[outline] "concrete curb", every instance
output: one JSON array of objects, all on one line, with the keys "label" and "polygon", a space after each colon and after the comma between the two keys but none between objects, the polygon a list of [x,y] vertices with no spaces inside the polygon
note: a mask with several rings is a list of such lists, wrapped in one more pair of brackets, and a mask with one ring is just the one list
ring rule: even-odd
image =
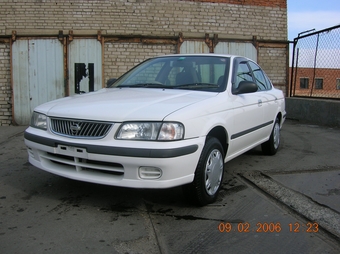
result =
[{"label": "concrete curb", "polygon": [[[288,188],[279,183],[267,175],[261,172],[257,171],[250,172],[242,173],[241,176],[255,185],[263,191],[296,212],[304,217],[312,223],[316,222],[318,225],[320,227],[326,231],[339,241],[340,239],[340,227],[339,223],[340,219],[340,213],[326,206],[322,205],[315,201],[313,199],[298,192]],[[310,230],[316,230],[314,228]]]}]

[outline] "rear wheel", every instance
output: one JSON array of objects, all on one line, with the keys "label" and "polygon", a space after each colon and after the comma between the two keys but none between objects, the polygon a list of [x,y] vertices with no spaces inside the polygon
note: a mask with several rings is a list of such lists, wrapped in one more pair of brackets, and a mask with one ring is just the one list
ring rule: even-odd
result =
[{"label": "rear wheel", "polygon": [[199,205],[203,206],[214,202],[216,199],[221,186],[223,177],[224,169],[224,151],[221,144],[216,138],[212,137],[208,137],[199,160],[195,173],[194,181],[190,184],[184,186],[183,189],[186,196]]},{"label": "rear wheel", "polygon": [[269,140],[261,145],[263,153],[269,155],[273,155],[277,152],[280,145],[280,126],[279,119],[277,118],[274,124],[272,132],[270,137]]}]

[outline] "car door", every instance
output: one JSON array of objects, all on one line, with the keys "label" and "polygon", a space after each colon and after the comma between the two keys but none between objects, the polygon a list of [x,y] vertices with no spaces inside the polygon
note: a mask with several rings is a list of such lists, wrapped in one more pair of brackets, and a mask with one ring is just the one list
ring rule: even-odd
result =
[{"label": "car door", "polygon": [[248,150],[256,144],[260,142],[265,136],[263,129],[264,122],[263,99],[262,95],[257,92],[238,94],[233,94],[233,91],[237,89],[241,81],[248,81],[255,82],[251,69],[248,63],[249,59],[240,58],[236,58],[233,63],[231,95],[233,104],[234,120],[233,129],[230,138],[230,144],[228,152],[228,156],[234,157]]},{"label": "car door", "polygon": [[256,83],[258,87],[257,95],[261,98],[258,99],[262,101],[263,117],[263,122],[265,134],[270,135],[272,128],[277,112],[277,107],[278,99],[276,95],[272,85],[269,79],[264,72],[255,62],[249,61],[248,63],[251,69]]}]

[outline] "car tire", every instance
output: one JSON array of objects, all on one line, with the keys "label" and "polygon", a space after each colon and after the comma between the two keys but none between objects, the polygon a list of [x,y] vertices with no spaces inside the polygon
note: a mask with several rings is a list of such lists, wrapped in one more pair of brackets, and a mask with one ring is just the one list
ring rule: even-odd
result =
[{"label": "car tire", "polygon": [[198,205],[203,206],[212,203],[216,200],[217,196],[222,184],[224,171],[224,151],[220,142],[216,138],[212,137],[207,137],[207,139],[198,162],[193,183],[183,186],[183,190],[188,199]]},{"label": "car tire", "polygon": [[275,155],[279,148],[280,144],[280,123],[278,118],[276,118],[271,134],[269,140],[261,145],[262,149],[262,152],[267,155]]}]

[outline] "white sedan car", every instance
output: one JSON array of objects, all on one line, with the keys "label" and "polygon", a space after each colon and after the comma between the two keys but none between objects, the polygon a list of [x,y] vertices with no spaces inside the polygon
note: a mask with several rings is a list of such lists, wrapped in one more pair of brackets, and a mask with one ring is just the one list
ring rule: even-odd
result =
[{"label": "white sedan car", "polygon": [[67,178],[101,184],[135,188],[167,188],[177,186],[183,186],[184,193],[188,195],[200,205],[205,205],[215,201],[222,183],[224,170],[224,163],[259,145],[265,154],[273,155],[277,152],[280,142],[280,130],[285,119],[285,100],[282,91],[275,89],[263,70],[254,62],[244,57],[227,55],[209,54],[190,54],[162,56],[146,60],[116,80],[108,87],[95,92],[67,97],[46,103],[34,109],[30,126],[25,132],[25,142],[28,148],[29,162],[39,168]]}]

